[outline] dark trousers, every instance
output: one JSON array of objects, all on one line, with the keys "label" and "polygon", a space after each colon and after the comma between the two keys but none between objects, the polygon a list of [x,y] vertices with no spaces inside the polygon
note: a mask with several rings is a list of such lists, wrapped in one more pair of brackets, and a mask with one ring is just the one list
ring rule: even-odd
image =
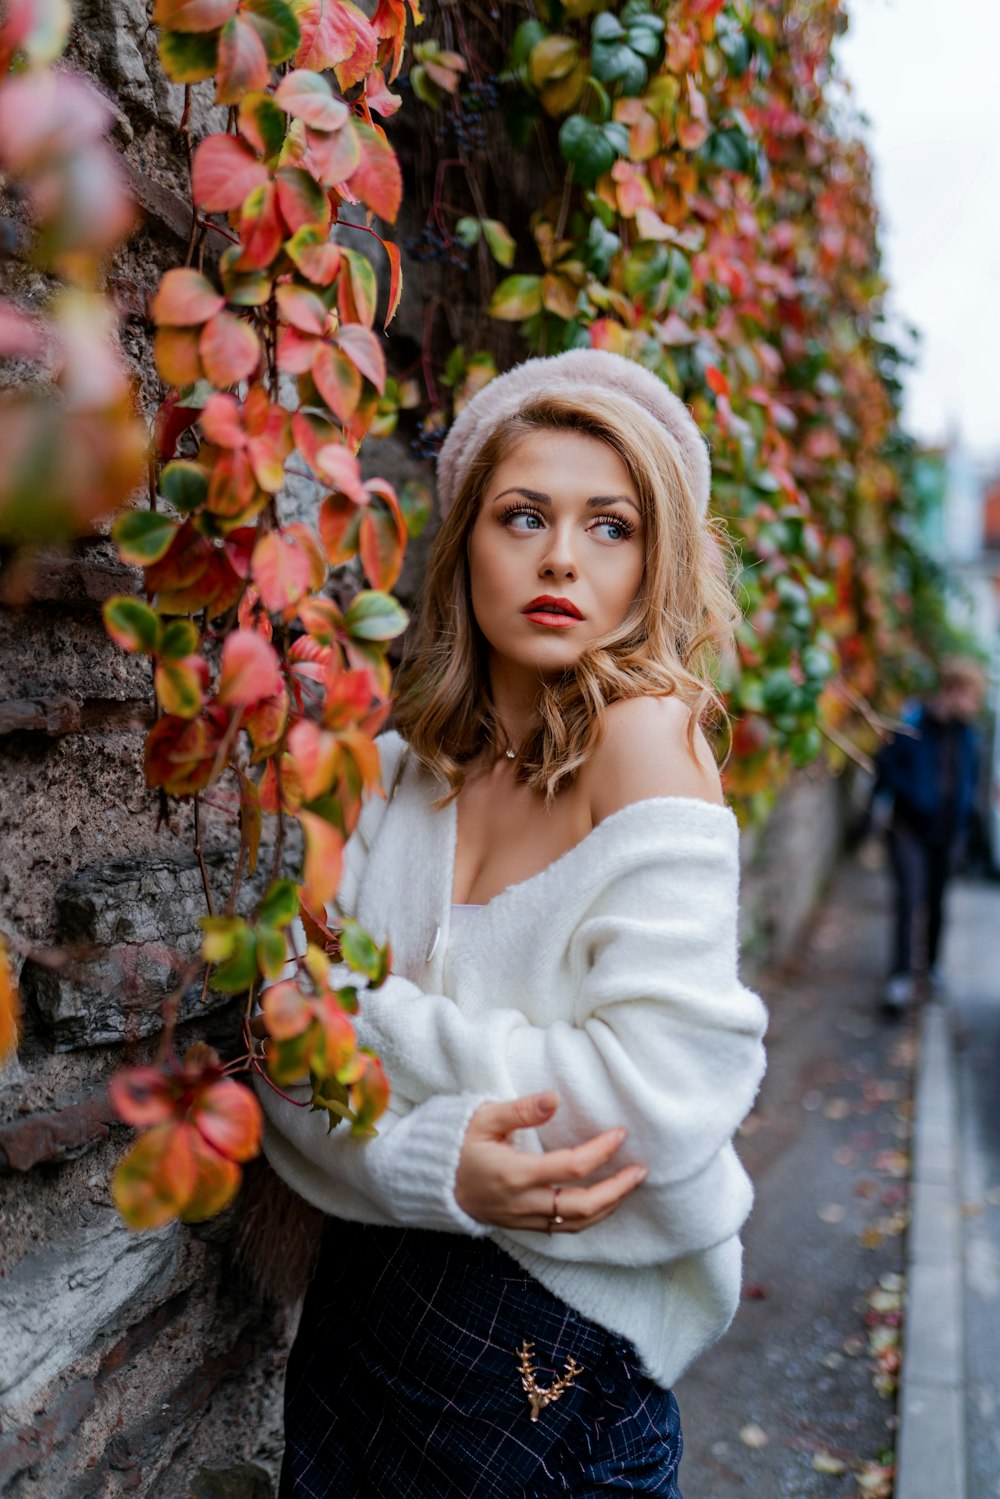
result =
[{"label": "dark trousers", "polygon": [[943,930],[945,893],[957,861],[957,844],[929,841],[907,825],[897,823],[888,831],[888,849],[895,886],[892,974],[908,974],[923,965],[915,960],[915,936],[920,932],[922,952],[929,970],[937,963]]},{"label": "dark trousers", "polygon": [[[288,1365],[285,1395],[285,1451],[279,1499],[590,1499],[613,1493],[681,1499],[677,1476],[683,1443],[676,1399],[644,1374],[631,1344],[580,1315],[542,1287],[489,1239],[411,1229],[377,1228],[328,1219],[318,1268],[309,1287]],[[580,1372],[559,1400],[547,1405],[533,1423],[517,1357],[524,1339],[532,1344],[539,1383],[548,1386],[575,1360]]]}]

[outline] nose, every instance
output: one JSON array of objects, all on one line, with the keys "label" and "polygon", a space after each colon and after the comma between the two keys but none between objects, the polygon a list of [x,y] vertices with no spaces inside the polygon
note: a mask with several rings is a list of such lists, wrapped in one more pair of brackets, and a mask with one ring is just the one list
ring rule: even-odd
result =
[{"label": "nose", "polygon": [[539,564],[539,575],[546,577],[556,576],[574,578],[577,572],[573,538],[574,533],[570,522],[565,525],[553,525],[550,529],[550,544],[541,557]]}]

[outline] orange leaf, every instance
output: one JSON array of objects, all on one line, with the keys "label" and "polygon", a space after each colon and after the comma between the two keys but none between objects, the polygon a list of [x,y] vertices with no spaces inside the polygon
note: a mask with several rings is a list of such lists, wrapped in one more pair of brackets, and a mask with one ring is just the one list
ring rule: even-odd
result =
[{"label": "orange leaf", "polygon": [[355,172],[362,159],[362,144],[359,134],[361,127],[349,119],[339,131],[329,133],[307,132],[309,145],[307,162],[321,182],[329,186],[336,186]]},{"label": "orange leaf", "polygon": [[197,270],[186,268],[171,268],[164,273],[150,306],[151,317],[158,326],[183,327],[200,326],[225,307],[225,298],[215,290],[210,281]]},{"label": "orange leaf", "polygon": [[278,657],[272,646],[256,631],[239,629],[228,636],[223,646],[218,691],[219,701],[229,705],[250,705],[277,695],[282,687]]},{"label": "orange leaf", "polygon": [[302,41],[295,58],[296,66],[321,72],[333,68],[341,89],[349,89],[364,79],[376,61],[378,38],[366,16],[348,0],[308,0],[296,7]]},{"label": "orange leaf", "polygon": [[206,324],[199,339],[199,353],[208,379],[216,386],[228,386],[250,378],[256,372],[260,358],[260,347],[256,334],[248,324],[229,311],[219,313]]},{"label": "orange leaf", "polygon": [[20,1019],[20,1006],[17,988],[14,982],[5,946],[0,939],[0,1065],[16,1050],[18,1039]]},{"label": "orange leaf", "polygon": [[271,531],[262,536],[254,550],[252,562],[253,581],[269,612],[280,613],[293,604],[309,590],[312,572],[310,560],[293,539],[278,531]]},{"label": "orange leaf", "polygon": [[353,324],[340,326],[335,336],[338,345],[361,372],[375,387],[379,394],[383,394],[386,377],[385,355],[377,336],[370,329]]},{"label": "orange leaf", "polygon": [[332,994],[325,994],[314,1008],[323,1044],[313,1048],[311,1064],[320,1077],[333,1077],[344,1071],[352,1061],[357,1051],[356,1037],[353,1025],[337,999]]},{"label": "orange leaf", "polygon": [[330,792],[338,772],[339,752],[336,736],[323,731],[312,720],[300,719],[292,726],[287,739],[288,749],[297,767],[304,800],[311,801]]},{"label": "orange leaf", "polygon": [[287,113],[301,120],[312,129],[326,132],[339,130],[349,117],[349,109],[345,102],[335,96],[328,82],[319,72],[308,70],[297,70],[283,76],[275,92],[275,100]]},{"label": "orange leaf", "polygon": [[242,412],[237,398],[230,393],[216,393],[209,398],[199,416],[199,423],[206,439],[215,445],[233,449],[243,447],[247,440],[242,424]]},{"label": "orange leaf", "polygon": [[284,235],[284,225],[278,211],[278,202],[274,182],[265,182],[252,189],[243,203],[238,226],[243,251],[236,263],[240,270],[260,270],[270,265],[279,252]]},{"label": "orange leaf", "polygon": [[380,1060],[375,1056],[362,1052],[360,1059],[363,1069],[359,1077],[351,1084],[350,1091],[351,1106],[356,1116],[351,1132],[367,1132],[386,1109],[390,1095],[389,1083]]},{"label": "orange leaf", "polygon": [[730,387],[724,374],[715,366],[708,366],[705,371],[705,380],[709,387],[716,396],[729,398],[730,394]]},{"label": "orange leaf", "polygon": [[181,660],[159,661],[156,666],[154,676],[154,686],[157,699],[165,713],[188,719],[194,718],[201,710],[204,691],[208,684],[209,676],[208,666],[203,657],[194,654]]},{"label": "orange leaf", "polygon": [[373,588],[379,590],[391,590],[398,578],[402,567],[404,552],[394,517],[387,511],[370,506],[361,515],[359,530],[359,552],[366,577]]},{"label": "orange leaf", "polygon": [[368,495],[361,479],[360,467],[357,457],[340,443],[329,443],[319,450],[312,465],[319,479],[335,491],[345,495],[357,504],[362,505],[368,503]]},{"label": "orange leaf", "polygon": [[218,56],[216,71],[217,85],[215,97],[215,104],[237,104],[248,92],[265,89],[270,78],[270,67],[263,42],[254,27],[238,14],[225,23],[219,35]]},{"label": "orange leaf", "polygon": [[247,1161],[259,1153],[262,1120],[260,1107],[254,1094],[246,1087],[232,1079],[225,1078],[211,1084],[200,1096],[192,1111],[192,1118],[201,1134],[216,1151],[234,1161]]},{"label": "orange leaf", "polygon": [[322,908],[334,897],[340,881],[344,839],[340,832],[322,817],[315,813],[300,811],[298,817],[304,833],[306,846],[304,872],[305,898],[311,906]]},{"label": "orange leaf", "polygon": [[268,1034],[276,1041],[288,1040],[303,1034],[311,1023],[313,1018],[311,1005],[293,980],[287,980],[270,986],[261,996],[261,1003]]},{"label": "orange leaf", "polygon": [[391,223],[395,223],[402,197],[402,174],[396,155],[386,139],[372,127],[359,123],[354,126],[359,139],[361,155],[360,164],[348,179],[348,185],[353,193],[376,214]]},{"label": "orange leaf", "polygon": [[210,782],[223,727],[211,716],[204,714],[193,720],[186,720],[170,715],[162,717],[148,733],[145,748],[145,771],[147,783],[152,787],[163,786],[171,795],[184,796],[200,790]]},{"label": "orange leaf", "polygon": [[198,349],[198,333],[195,329],[164,327],[157,330],[154,343],[154,351],[157,368],[164,381],[171,386],[180,387],[193,384],[201,377],[202,372]]},{"label": "orange leaf", "polygon": [[234,14],[239,0],[156,0],[152,16],[153,23],[167,30],[188,33],[202,33],[217,30]]},{"label": "orange leaf", "polygon": [[318,350],[312,362],[311,371],[316,388],[332,412],[342,424],[348,423],[358,407],[362,392],[362,374],[356,363],[351,360],[347,354],[325,343]]},{"label": "orange leaf", "polygon": [[178,1214],[191,1196],[197,1182],[197,1167],[192,1136],[197,1132],[188,1124],[165,1123],[152,1128],[138,1139],[117,1167],[112,1178],[112,1193],[118,1210],[129,1227],[137,1230],[158,1228]]},{"label": "orange leaf", "polygon": [[339,566],[355,555],[359,549],[360,533],[360,517],[362,513],[357,504],[343,494],[328,496],[322,503],[318,518],[318,523],[327,558],[332,566]]},{"label": "orange leaf", "polygon": [[379,237],[388,258],[390,267],[390,283],[388,305],[383,326],[386,331],[398,309],[402,293],[402,276],[400,251],[397,245]]},{"label": "orange leaf", "polygon": [[119,1117],[126,1123],[135,1126],[147,1126],[168,1122],[175,1114],[175,1095],[165,1074],[157,1067],[148,1066],[121,1070],[112,1077],[108,1090],[111,1103]]},{"label": "orange leaf", "polygon": [[179,1214],[183,1221],[188,1222],[203,1220],[217,1215],[234,1197],[239,1187],[242,1174],[238,1165],[214,1149],[195,1132],[191,1141],[197,1171],[195,1184]]}]

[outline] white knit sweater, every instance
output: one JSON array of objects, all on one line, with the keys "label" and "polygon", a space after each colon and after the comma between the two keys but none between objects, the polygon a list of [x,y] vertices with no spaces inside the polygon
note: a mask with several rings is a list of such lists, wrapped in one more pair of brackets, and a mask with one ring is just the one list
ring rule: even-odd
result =
[{"label": "white knit sweater", "polygon": [[[428,805],[445,787],[412,756],[396,732],[378,737],[385,787],[403,769],[394,797],[369,801],[348,846],[337,906],[393,946],[393,974],[380,989],[363,995],[358,1036],[382,1056],[394,1093],[375,1140],[354,1140],[341,1128],[328,1135],[324,1116],[290,1105],[258,1082],[267,1121],[263,1149],[274,1168],[297,1192],[328,1213],[354,1220],[490,1235],[533,1276],[581,1313],[633,1342],[650,1376],[666,1387],[728,1327],[738,1303],[741,1263],[739,1231],[751,1207],[752,1189],[731,1140],[753,1101],[764,1067],[765,1007],[737,976],[738,829],[731,810],[694,798],[654,797],[620,808],[544,871],[500,893],[448,934],[456,835],[456,804],[434,813]],[[630,1133],[607,1173],[635,1161],[648,1166],[649,1176],[608,1219],[576,1235],[504,1230],[477,1223],[462,1211],[454,1197],[455,1173],[466,1126],[479,1103],[555,1088],[561,1103],[551,1123],[516,1138],[529,1151],[576,1144],[621,1123]]]}]

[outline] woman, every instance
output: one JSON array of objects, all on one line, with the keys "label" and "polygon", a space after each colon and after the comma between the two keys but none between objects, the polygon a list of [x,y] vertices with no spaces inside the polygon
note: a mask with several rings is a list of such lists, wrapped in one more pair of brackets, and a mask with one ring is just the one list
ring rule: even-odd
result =
[{"label": "woman", "polygon": [[460,1499],[621,1492],[679,1496],[680,1426],[672,1382],[728,1326],[739,1299],[741,1228],[753,1193],[731,1143],[763,1073],[764,1006],[736,977],[737,830],[699,721],[714,701],[702,658],[731,629],[733,609],[706,518],[709,472],[705,445],[686,409],[653,375],[611,353],[580,351],[525,363],[483,389],[454,423],[438,463],[441,514],[413,640],[400,671],[394,729],[378,738],[387,800],[371,799],[348,846],[337,906],[393,946],[393,975],[362,999],[359,1038],[382,1056],[394,1094],[375,1141],[353,1140],[264,1090],[266,1154],[281,1177],[330,1216],[288,1369],[282,1499],[326,1494]]}]

